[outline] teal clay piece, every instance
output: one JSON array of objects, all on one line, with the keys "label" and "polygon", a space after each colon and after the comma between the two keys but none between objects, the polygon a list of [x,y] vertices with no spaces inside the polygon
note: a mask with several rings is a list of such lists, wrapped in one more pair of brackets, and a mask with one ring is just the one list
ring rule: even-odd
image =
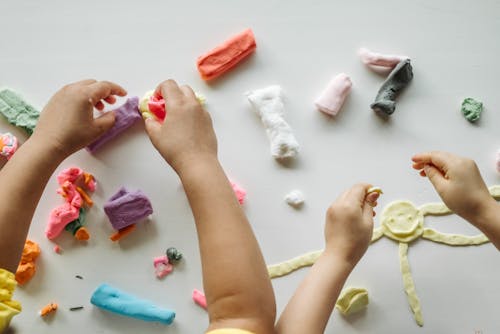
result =
[{"label": "teal clay piece", "polygon": [[15,92],[9,89],[2,89],[0,92],[0,112],[8,121],[10,123],[25,130],[31,136],[39,118],[39,111],[29,104]]},{"label": "teal clay piece", "polygon": [[168,258],[170,263],[172,263],[180,261],[182,258],[182,253],[179,251],[174,247],[169,247],[166,252],[167,258]]},{"label": "teal clay piece", "polygon": [[464,116],[469,122],[473,122],[477,121],[480,117],[483,110],[483,103],[472,98],[465,98],[462,103],[461,110],[461,111]]}]

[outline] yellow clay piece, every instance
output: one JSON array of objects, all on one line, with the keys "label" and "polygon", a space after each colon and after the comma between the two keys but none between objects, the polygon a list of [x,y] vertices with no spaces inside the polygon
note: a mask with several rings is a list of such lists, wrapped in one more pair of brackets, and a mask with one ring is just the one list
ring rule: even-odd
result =
[{"label": "yellow clay piece", "polygon": [[381,216],[381,224],[383,227],[383,233],[388,237],[396,241],[405,242],[409,242],[414,240],[421,236],[423,232],[423,226],[424,218],[422,213],[409,201],[396,201],[389,204],[384,209]]},{"label": "yellow clay piece", "polygon": [[365,288],[359,288],[351,287],[343,290],[340,295],[336,303],[335,307],[344,315],[349,315],[357,312],[365,308],[369,304],[368,292]]}]

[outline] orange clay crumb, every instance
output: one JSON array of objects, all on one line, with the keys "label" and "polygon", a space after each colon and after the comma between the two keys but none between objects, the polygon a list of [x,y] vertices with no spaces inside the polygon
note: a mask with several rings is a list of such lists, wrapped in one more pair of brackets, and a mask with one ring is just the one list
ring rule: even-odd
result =
[{"label": "orange clay crumb", "polygon": [[30,240],[26,240],[23,250],[21,260],[16,271],[15,278],[19,285],[24,285],[34,276],[36,272],[35,261],[39,257],[41,250],[37,243]]},{"label": "orange clay crumb", "polygon": [[135,229],[136,225],[134,224],[133,224],[121,229],[112,235],[110,236],[110,240],[115,241],[117,241],[121,239],[125,236],[127,235]]},{"label": "orange clay crumb", "polygon": [[58,307],[58,304],[54,303],[49,303],[40,310],[40,313],[39,311],[40,316],[44,317],[56,311]]},{"label": "orange clay crumb", "polygon": [[88,195],[82,188],[77,186],[76,189],[80,194],[83,199],[90,208],[93,204],[93,202],[92,200]]},{"label": "orange clay crumb", "polygon": [[90,239],[90,235],[88,231],[85,227],[82,227],[78,229],[74,235],[76,239],[81,241],[85,241]]}]

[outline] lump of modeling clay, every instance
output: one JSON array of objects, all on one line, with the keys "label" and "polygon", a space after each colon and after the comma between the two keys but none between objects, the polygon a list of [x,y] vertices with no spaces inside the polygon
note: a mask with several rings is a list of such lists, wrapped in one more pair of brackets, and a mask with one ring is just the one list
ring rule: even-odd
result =
[{"label": "lump of modeling clay", "polygon": [[397,66],[400,62],[409,58],[410,57],[398,55],[387,55],[374,52],[371,51],[366,48],[360,48],[358,53],[363,63],[368,66],[374,66],[383,67],[387,68],[392,69]]},{"label": "lump of modeling clay", "polygon": [[315,104],[318,110],[329,115],[334,116],[339,112],[346,98],[351,90],[352,84],[351,80],[345,73],[341,73],[333,78],[325,89],[320,96],[316,99]]},{"label": "lump of modeling clay", "polygon": [[168,325],[172,323],[175,317],[175,312],[167,309],[161,308],[146,300],[143,300],[119,290],[106,284],[102,284],[93,292],[90,302],[101,309],[121,315],[145,321],[154,322],[159,322]]},{"label": "lump of modeling clay", "polygon": [[17,150],[18,148],[18,141],[16,137],[10,133],[0,134],[0,155],[6,157],[7,160],[11,160],[10,159]]},{"label": "lump of modeling clay", "polygon": [[409,83],[413,77],[412,67],[410,63],[410,59],[407,59],[400,62],[392,71],[382,85],[378,92],[374,103],[371,104],[371,108],[376,112],[385,115],[391,115],[395,110],[396,105],[395,100],[399,94]]},{"label": "lump of modeling clay", "polygon": [[50,303],[45,306],[39,311],[39,315],[42,317],[48,316],[50,314],[54,313],[58,308],[58,304],[56,303]]},{"label": "lump of modeling clay", "polygon": [[207,53],[201,56],[197,60],[197,68],[203,80],[207,81],[212,80],[218,77],[233,68],[241,61],[252,53],[256,48],[256,43],[252,29],[248,29],[232,37],[223,43]]},{"label": "lump of modeling clay", "polygon": [[192,293],[192,298],[195,303],[201,307],[206,310],[207,308],[207,302],[204,293],[196,289],[194,289]]},{"label": "lump of modeling clay", "polygon": [[115,230],[120,230],[135,223],[140,220],[145,218],[153,213],[153,210],[150,202],[146,195],[141,190],[133,191],[129,191],[125,188],[121,187],[116,194],[115,194],[108,200],[104,206],[104,210],[109,219],[111,224]]},{"label": "lump of modeling clay", "polygon": [[335,306],[342,314],[346,316],[357,312],[365,308],[369,304],[368,291],[363,288],[355,288],[351,287],[343,290],[340,295],[337,301]]},{"label": "lump of modeling clay", "polygon": [[169,258],[165,255],[161,256],[160,256],[153,259],[153,265],[155,269],[155,274],[158,278],[162,278],[167,275],[173,271],[173,265],[169,262]]},{"label": "lump of modeling clay", "polygon": [[34,108],[23,99],[18,94],[11,90],[7,89],[0,90],[0,112],[7,120],[7,121],[13,125],[23,129],[30,135],[33,133],[39,117],[39,111]]},{"label": "lump of modeling clay", "polygon": [[236,197],[238,201],[241,205],[244,204],[245,199],[246,195],[246,190],[242,188],[237,184],[231,181],[230,183],[232,187]]},{"label": "lump of modeling clay", "polygon": [[461,111],[464,117],[470,122],[476,122],[480,117],[483,110],[483,103],[472,98],[465,98],[462,103],[461,107]]},{"label": "lump of modeling clay", "polygon": [[85,172],[77,167],[71,167],[60,172],[57,177],[60,188],[56,191],[65,199],[65,203],[55,208],[51,211],[45,233],[48,239],[53,240],[65,229],[71,232],[77,240],[87,240],[91,237],[86,228],[83,227],[85,216],[85,212],[83,205],[90,207],[94,204],[85,190],[94,191],[96,187],[95,178],[90,174]]},{"label": "lump of modeling clay", "polygon": [[297,208],[303,205],[305,198],[304,199],[304,194],[299,190],[293,190],[287,194],[284,199],[285,199],[286,203],[293,207]]},{"label": "lump of modeling clay", "polygon": [[91,153],[94,153],[96,151],[106,143],[116,137],[134,124],[137,120],[141,119],[138,109],[139,101],[139,97],[132,97],[128,98],[124,105],[114,110],[115,118],[115,125],[95,141],[87,146],[87,150]]},{"label": "lump of modeling clay", "polygon": [[299,149],[299,145],[293,133],[291,128],[284,118],[284,105],[282,99],[282,90],[280,86],[274,85],[265,88],[247,92],[246,95],[254,110],[260,117],[265,128],[270,141],[270,150],[273,157],[279,160],[294,158],[298,153]]},{"label": "lump of modeling clay", "polygon": [[182,259],[183,255],[182,254],[177,248],[173,247],[169,247],[166,251],[166,256],[167,256],[170,263],[173,263],[178,262]]},{"label": "lump of modeling clay", "polygon": [[15,278],[19,285],[24,285],[35,275],[36,271],[35,261],[39,256],[41,252],[39,245],[35,242],[30,240],[26,240],[23,250],[20,262],[17,269],[15,274]]},{"label": "lump of modeling clay", "polygon": [[[163,122],[166,116],[165,99],[161,96],[155,96],[153,91],[148,91],[142,98],[139,103],[139,111],[143,118],[144,119],[151,118],[156,120],[160,122]],[[206,98],[201,94],[195,93],[197,99],[199,103],[203,106],[206,102]]]}]

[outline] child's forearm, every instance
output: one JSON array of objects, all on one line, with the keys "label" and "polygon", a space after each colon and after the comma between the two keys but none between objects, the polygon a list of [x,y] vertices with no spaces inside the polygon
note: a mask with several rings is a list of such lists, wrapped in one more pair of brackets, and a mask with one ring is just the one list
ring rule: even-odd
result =
[{"label": "child's forearm", "polygon": [[55,148],[49,147],[34,134],[16,153],[0,172],[0,267],[12,272],[16,271],[22,252],[24,244],[34,212],[47,182],[54,171],[64,158],[63,153]]},{"label": "child's forearm", "polygon": [[283,312],[278,322],[277,327],[278,333],[287,334],[301,333],[316,334],[324,333],[327,324],[339,295],[346,280],[353,268],[352,264],[346,262],[327,250],[326,250],[312,267],[306,277],[302,282]]},{"label": "child's forearm", "polygon": [[228,180],[216,158],[209,158],[195,161],[188,167],[183,168],[179,173],[194,215],[198,236],[202,262],[203,278],[211,324],[211,328],[224,327],[237,327],[261,333],[268,333],[273,330],[275,318],[275,306],[274,295],[263,257],[248,221],[236,198]]},{"label": "child's forearm", "polygon": [[478,216],[476,220],[470,222],[474,225],[484,233],[495,247],[500,251],[500,206],[497,202],[492,199],[489,203],[486,204],[483,210],[483,213]]}]

